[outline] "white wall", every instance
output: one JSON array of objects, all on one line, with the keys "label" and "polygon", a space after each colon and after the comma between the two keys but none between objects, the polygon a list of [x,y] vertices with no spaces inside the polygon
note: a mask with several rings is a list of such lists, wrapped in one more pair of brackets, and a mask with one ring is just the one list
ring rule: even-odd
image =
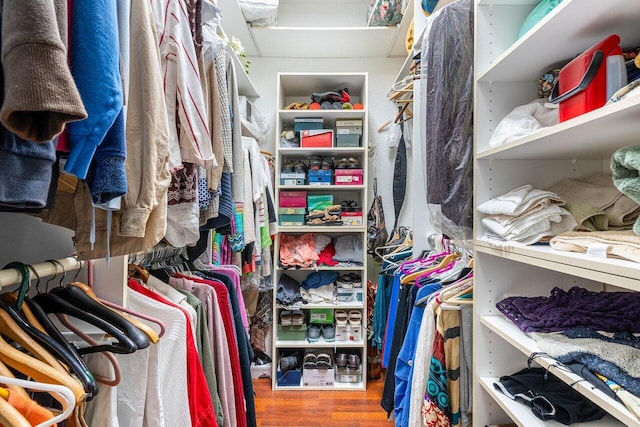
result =
[{"label": "white wall", "polygon": [[[393,103],[388,100],[386,96],[403,64],[404,58],[355,58],[351,59],[259,58],[249,58],[251,62],[249,75],[261,96],[254,103],[273,125],[262,149],[274,152],[276,137],[274,133],[276,113],[276,84],[278,72],[369,72],[369,91],[368,95],[370,155],[376,155],[370,158],[370,169],[368,178],[370,193],[369,200],[372,200],[372,183],[374,166],[378,179],[378,192],[382,197],[385,207],[385,214],[388,227],[392,227],[394,219],[392,196],[393,162],[395,158],[395,150],[389,148],[388,140],[389,128],[381,133],[377,131],[381,124],[394,117],[396,109]],[[400,223],[410,225],[412,216],[412,206],[409,187],[407,194],[407,199],[400,217]],[[412,179],[408,175],[408,184]],[[411,164],[410,153],[408,163]]]}]

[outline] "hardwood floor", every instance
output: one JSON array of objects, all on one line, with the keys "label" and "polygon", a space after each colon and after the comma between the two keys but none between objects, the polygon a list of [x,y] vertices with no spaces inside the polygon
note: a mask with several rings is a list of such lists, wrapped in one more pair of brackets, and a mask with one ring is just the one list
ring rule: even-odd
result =
[{"label": "hardwood floor", "polygon": [[379,380],[370,380],[366,391],[271,391],[271,379],[261,379],[253,381],[257,419],[257,427],[352,427],[365,426],[369,427],[382,426],[389,427],[393,426],[393,421],[387,421],[386,413],[380,405],[384,381],[384,377]]}]

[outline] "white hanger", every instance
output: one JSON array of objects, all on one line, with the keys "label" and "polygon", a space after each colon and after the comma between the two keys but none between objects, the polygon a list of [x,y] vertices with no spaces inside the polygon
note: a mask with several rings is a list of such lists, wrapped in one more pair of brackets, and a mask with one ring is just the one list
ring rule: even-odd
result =
[{"label": "white hanger", "polygon": [[30,381],[4,376],[0,376],[0,383],[2,384],[13,385],[28,389],[47,392],[50,392],[54,398],[62,404],[63,410],[64,411],[49,420],[39,424],[35,427],[50,427],[68,418],[75,407],[76,401],[74,394],[67,386]]}]

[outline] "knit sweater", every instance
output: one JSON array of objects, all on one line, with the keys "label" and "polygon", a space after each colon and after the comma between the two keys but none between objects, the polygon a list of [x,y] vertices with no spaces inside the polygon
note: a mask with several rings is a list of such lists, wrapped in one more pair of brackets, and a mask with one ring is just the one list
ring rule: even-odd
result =
[{"label": "knit sweater", "polygon": [[36,0],[23,0],[19,1],[3,1],[2,6],[2,64],[4,71],[5,94],[0,111],[0,120],[7,129],[25,140],[39,142],[49,141],[62,131],[67,122],[84,119],[87,115],[67,64],[66,43],[67,29],[67,13],[66,0],[58,0],[47,2]]}]

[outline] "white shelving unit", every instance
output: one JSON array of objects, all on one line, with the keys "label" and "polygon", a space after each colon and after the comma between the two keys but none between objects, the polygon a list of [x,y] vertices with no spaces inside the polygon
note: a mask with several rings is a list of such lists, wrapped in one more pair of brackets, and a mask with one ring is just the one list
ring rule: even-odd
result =
[{"label": "white shelving unit", "polygon": [[[489,147],[489,140],[498,123],[515,107],[529,102],[536,97],[537,81],[542,73],[569,60],[609,34],[620,34],[623,48],[640,44],[637,20],[640,16],[640,4],[619,0],[604,3],[594,0],[565,0],[519,40],[517,36],[522,21],[540,1],[536,0],[476,0],[476,46],[474,202],[477,205],[526,183],[541,189],[564,178],[576,178],[592,172],[609,172],[609,160],[613,152],[627,145],[636,144],[640,123],[637,119],[640,99],[632,98],[588,113],[496,148]],[[536,343],[500,314],[494,304],[508,296],[547,296],[552,288],[579,286],[595,291],[610,290],[640,291],[640,264],[627,261],[597,258],[581,254],[557,251],[545,246],[511,247],[496,246],[478,239],[484,233],[479,213],[475,218],[474,361],[474,426],[511,422],[523,427],[560,425],[539,420],[525,405],[513,401],[494,389],[493,382],[502,375],[510,374],[526,366],[528,356],[538,350]],[[625,406],[590,386],[576,375],[554,367],[555,361],[547,356],[534,360],[609,413],[605,419],[587,424],[591,426],[640,426],[640,420],[628,411]]]},{"label": "white shelving unit", "polygon": [[[279,207],[280,191],[302,190],[311,195],[333,194],[335,204],[343,200],[355,200],[363,209],[368,205],[366,185],[341,186],[337,185],[320,186],[304,185],[278,185],[280,173],[284,159],[306,160],[313,155],[338,158],[351,157],[358,159],[363,170],[363,177],[367,176],[368,165],[367,146],[367,73],[279,73],[277,85],[277,104],[276,135],[280,135],[283,129],[293,129],[295,117],[322,117],[324,121],[324,128],[335,130],[336,119],[361,119],[363,123],[362,147],[292,148],[280,148],[279,137],[275,145],[276,195],[275,205]],[[287,390],[295,389],[306,390],[346,389],[351,390],[366,390],[366,337],[363,324],[360,329],[362,336],[360,340],[327,342],[322,337],[319,342],[311,343],[306,340],[284,340],[273,338],[273,388]],[[332,352],[343,350],[348,353],[355,352],[360,355],[362,370],[362,381],[355,383],[336,383],[332,386],[324,387],[311,387],[300,384],[299,386],[278,386],[277,375],[279,357],[283,352],[299,350],[302,355],[307,350],[319,349]],[[321,233],[331,237],[349,234],[353,234],[362,239],[363,251],[366,246],[366,223],[363,215],[363,226],[325,225],[278,226],[278,232],[274,245],[274,284],[278,283],[283,274],[287,274],[300,282],[314,271],[335,271],[340,273],[355,272],[362,276],[363,290],[366,283],[367,260],[366,253],[363,253],[363,265],[343,266],[326,266],[303,268],[284,268],[279,265],[279,257],[281,236],[286,234],[299,235],[306,233]],[[348,88],[353,103],[359,102],[364,105],[364,110],[315,110],[311,111],[285,110],[283,108],[293,102],[310,102],[310,95],[314,92],[336,90],[342,88]],[[281,310],[302,309],[308,322],[308,310],[322,308],[334,310],[361,311],[363,322],[367,313],[366,293],[363,294],[363,301],[310,304],[299,304],[284,307],[277,302],[277,293],[274,292],[274,322],[279,323]]]}]

